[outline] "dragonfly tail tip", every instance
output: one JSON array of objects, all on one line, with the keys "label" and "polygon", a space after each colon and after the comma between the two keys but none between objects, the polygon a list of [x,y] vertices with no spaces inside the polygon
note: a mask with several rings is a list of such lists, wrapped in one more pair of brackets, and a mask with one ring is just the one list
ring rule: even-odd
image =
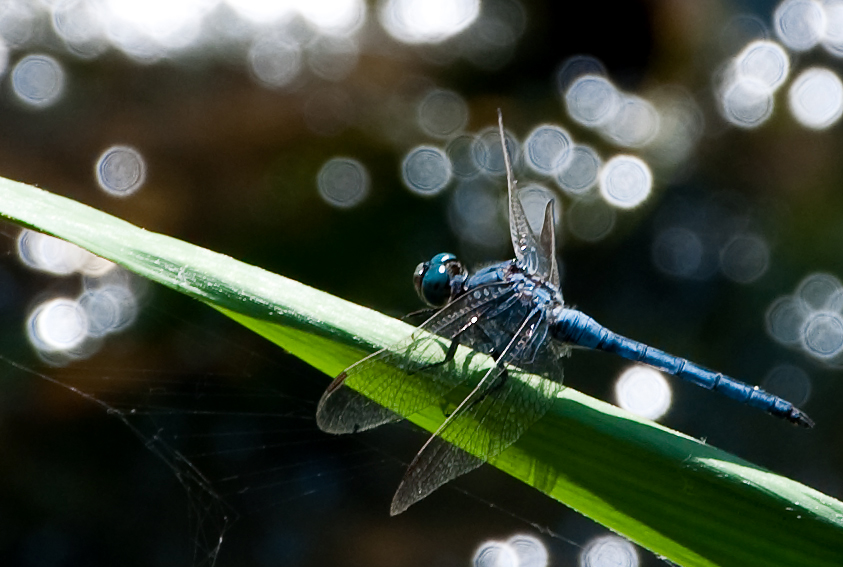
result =
[{"label": "dragonfly tail tip", "polygon": [[788,414],[784,415],[783,417],[795,425],[807,429],[811,429],[815,427],[814,421],[803,411],[795,407],[793,407]]},{"label": "dragonfly tail tip", "polygon": [[799,426],[808,429],[812,429],[815,425],[814,421],[810,418],[804,413],[800,412],[796,422],[795,423]]}]

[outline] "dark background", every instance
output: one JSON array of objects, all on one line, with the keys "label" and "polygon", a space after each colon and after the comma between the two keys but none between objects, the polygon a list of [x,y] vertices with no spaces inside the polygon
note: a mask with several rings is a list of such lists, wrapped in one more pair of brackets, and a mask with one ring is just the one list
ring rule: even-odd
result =
[{"label": "dark background", "polygon": [[[556,122],[607,156],[624,151],[570,122],[556,90],[556,71],[569,56],[596,56],[619,87],[638,94],[661,85],[679,85],[696,99],[706,128],[690,159],[672,170],[654,170],[654,193],[640,208],[618,212],[614,231],[600,242],[587,243],[561,232],[565,297],[610,328],[756,384],[780,362],[799,366],[810,376],[811,395],[805,406],[818,428],[805,432],[691,386],[673,381],[673,406],[662,423],[837,497],[842,496],[838,372],[774,341],[765,330],[766,309],[811,273],[843,274],[840,125],[819,133],[801,128],[787,112],[782,90],[772,120],[748,132],[727,126],[718,117],[712,88],[714,72],[735,52],[729,25],[737,15],[752,15],[769,26],[773,2],[523,2],[524,28],[507,59],[488,69],[460,57],[438,64],[434,47],[404,45],[379,30],[376,5],[370,1],[357,65],[347,77],[333,84],[304,70],[294,87],[270,89],[254,80],[246,67],[244,45],[224,42],[142,63],[112,47],[91,60],[73,56],[50,30],[48,9],[38,12],[33,37],[9,46],[11,64],[30,53],[49,53],[63,64],[68,84],[60,101],[37,111],[17,103],[6,74],[0,100],[0,175],[66,195],[142,226],[227,254],[385,313],[400,315],[420,307],[409,278],[416,263],[446,249],[464,255],[470,263],[504,259],[512,251],[480,252],[460,242],[448,225],[449,189],[431,200],[412,195],[402,184],[399,166],[407,150],[428,140],[415,125],[414,102],[431,85],[459,92],[469,106],[469,133],[492,125],[499,106],[510,130],[522,139],[539,123]],[[155,285],[146,288],[139,317],[132,328],[106,340],[92,357],[57,368],[41,363],[21,332],[30,309],[47,295],[79,293],[79,277],[58,278],[22,267],[15,252],[16,227],[3,226],[5,259],[0,266],[0,385],[0,563],[37,566],[106,565],[232,565],[467,566],[479,543],[545,527],[553,565],[572,565],[587,541],[607,530],[487,467],[455,482],[395,519],[387,515],[391,495],[424,435],[404,424],[344,439],[320,434],[312,419],[315,403],[329,379],[208,308]],[[666,224],[716,231],[724,219],[738,218],[764,237],[771,251],[768,271],[750,285],[734,283],[717,271],[689,278],[670,277],[654,267],[651,248]],[[136,147],[148,164],[147,182],[134,196],[120,200],[101,192],[92,176],[95,159],[116,142]],[[326,160],[339,155],[361,160],[372,178],[366,201],[348,210],[330,207],[316,193],[316,173]],[[625,365],[607,355],[579,352],[566,367],[566,384],[610,401],[614,379]],[[315,128],[305,109],[314,92],[338,88],[352,101],[326,130]],[[127,420],[142,439],[99,405],[44,378],[75,386],[119,410],[137,409]],[[793,72],[814,62],[839,70],[842,64],[816,50],[792,58]],[[209,480],[210,495],[180,456],[185,455]],[[221,532],[225,537],[218,555],[212,551]],[[641,551],[644,565],[660,562]]]}]

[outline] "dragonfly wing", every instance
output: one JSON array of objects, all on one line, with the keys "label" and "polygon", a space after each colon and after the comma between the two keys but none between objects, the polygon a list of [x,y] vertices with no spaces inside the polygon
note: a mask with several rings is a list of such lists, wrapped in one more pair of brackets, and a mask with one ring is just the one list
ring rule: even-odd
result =
[{"label": "dragonfly wing", "polygon": [[476,468],[498,455],[511,445],[532,425],[546,413],[562,385],[545,380],[528,380],[524,372],[514,367],[506,367],[505,363],[518,363],[533,346],[533,339],[543,336],[546,322],[541,313],[533,312],[525,318],[520,330],[506,348],[497,365],[489,370],[476,387],[428,441],[411,463],[393,499],[391,514],[398,514],[445,483]]},{"label": "dragonfly wing", "polygon": [[[384,424],[400,420],[402,417],[389,409],[380,405],[345,385],[351,369],[347,369],[335,378],[323,394],[318,405],[316,417],[318,427],[322,430],[329,433],[349,433],[369,429]],[[372,356],[380,356],[386,353],[385,349],[377,352]]]},{"label": "dragonfly wing", "polygon": [[499,123],[499,130],[504,158],[508,189],[508,199],[510,234],[516,257],[519,261],[529,272],[538,276],[544,280],[551,281],[554,273],[555,259],[555,249],[548,252],[530,226],[522,204],[518,196],[517,183],[514,179],[509,151],[506,142],[501,111],[499,109],[498,113]]},{"label": "dragonfly wing", "polygon": [[555,252],[556,245],[555,236],[554,201],[551,199],[546,206],[542,229],[539,241],[542,255],[548,264],[547,268],[548,272],[546,279],[559,290],[560,282]]},{"label": "dragonfly wing", "polygon": [[469,472],[481,466],[485,461],[445,441],[439,437],[432,437],[422,451],[416,457],[404,477],[393,499],[390,510],[390,515],[396,515],[401,513],[414,503],[420,501],[436,489],[451,480]]},{"label": "dragonfly wing", "polygon": [[515,293],[511,283],[497,283],[478,287],[453,301],[422,324],[408,337],[367,357],[343,371],[326,390],[319,402],[316,415],[317,425],[324,431],[332,433],[349,433],[368,429],[401,419],[438,402],[449,392],[466,378],[466,374],[455,370],[451,364],[442,364],[451,346],[452,339],[475,318]]}]

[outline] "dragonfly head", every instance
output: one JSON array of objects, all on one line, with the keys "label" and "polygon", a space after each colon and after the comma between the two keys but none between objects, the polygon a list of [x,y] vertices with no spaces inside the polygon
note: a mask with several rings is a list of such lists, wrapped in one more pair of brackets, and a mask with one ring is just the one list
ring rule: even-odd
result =
[{"label": "dragonfly head", "polygon": [[441,307],[448,303],[461,289],[467,275],[466,270],[453,254],[445,253],[439,253],[429,261],[421,263],[417,266],[414,275],[414,283],[417,293],[424,302],[433,307]]}]

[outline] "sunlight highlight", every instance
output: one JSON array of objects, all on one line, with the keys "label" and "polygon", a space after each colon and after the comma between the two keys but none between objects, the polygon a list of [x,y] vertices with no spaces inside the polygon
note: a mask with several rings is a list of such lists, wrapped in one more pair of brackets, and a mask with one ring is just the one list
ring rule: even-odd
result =
[{"label": "sunlight highlight", "polygon": [[672,391],[670,385],[661,372],[647,366],[636,365],[624,371],[618,379],[615,385],[615,397],[619,406],[637,415],[653,420],[658,420],[666,414],[672,403]]},{"label": "sunlight highlight", "polygon": [[596,538],[587,544],[580,555],[579,562],[579,567],[638,567],[639,563],[638,555],[633,544],[621,537],[614,535],[608,535]]},{"label": "sunlight highlight", "polygon": [[203,16],[217,5],[219,0],[145,0],[141,2],[134,0],[105,0],[98,13],[104,25],[105,31],[110,40],[131,55],[143,56],[147,55],[153,57],[163,55],[163,51],[184,48],[193,43],[200,33]]},{"label": "sunlight highlight", "polygon": [[653,183],[653,178],[649,167],[644,161],[637,157],[629,155],[619,155],[612,158],[605,164],[600,172],[599,183],[601,196],[610,204],[616,207],[624,209],[634,208],[647,199],[651,192]]},{"label": "sunlight highlight", "polygon": [[766,313],[767,331],[779,343],[799,349],[813,358],[830,366],[839,367],[843,364],[843,284],[835,277],[829,274],[815,273],[803,279],[793,294],[780,297],[771,304]]},{"label": "sunlight highlight", "polygon": [[134,148],[122,145],[116,145],[109,148],[98,158],[95,168],[95,173],[98,184],[105,191],[111,195],[119,197],[126,197],[134,193],[144,184],[146,177],[146,164],[141,154]]},{"label": "sunlight highlight", "polygon": [[397,40],[407,43],[438,43],[463,31],[476,20],[480,12],[480,0],[387,0],[381,4],[380,21],[386,31]]},{"label": "sunlight highlight", "polygon": [[41,54],[32,54],[24,57],[15,65],[12,71],[12,89],[17,98],[31,108],[45,108],[51,106],[57,102],[63,93],[65,84],[65,75],[62,65],[53,57]]},{"label": "sunlight highlight", "polygon": [[451,162],[446,153],[437,147],[427,146],[419,146],[409,151],[402,163],[402,179],[407,187],[415,194],[423,196],[433,196],[440,193],[448,184],[452,176]]},{"label": "sunlight highlight", "polygon": [[328,160],[322,167],[317,176],[317,185],[319,194],[326,203],[338,208],[351,208],[361,203],[368,195],[370,182],[368,173],[364,165],[355,159],[338,157]]},{"label": "sunlight highlight", "polygon": [[794,81],[789,90],[788,102],[790,110],[796,120],[802,125],[810,129],[820,130],[828,128],[837,122],[843,114],[843,81],[832,71],[825,68],[813,67],[802,72]]}]

